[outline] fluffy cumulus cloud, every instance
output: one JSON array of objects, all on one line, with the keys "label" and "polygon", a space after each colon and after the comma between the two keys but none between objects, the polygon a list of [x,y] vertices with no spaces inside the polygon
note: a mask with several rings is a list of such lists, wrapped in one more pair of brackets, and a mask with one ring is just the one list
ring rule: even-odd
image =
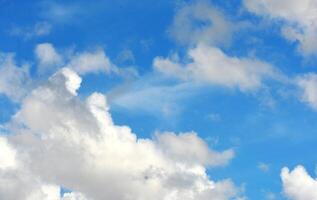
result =
[{"label": "fluffy cumulus cloud", "polygon": [[174,18],[173,23],[169,30],[171,37],[181,44],[186,44],[192,45],[201,42],[212,45],[228,44],[231,41],[232,33],[235,28],[234,24],[227,20],[223,13],[218,10],[209,4],[205,2],[199,2],[192,4],[188,4],[180,8],[177,12]]},{"label": "fluffy cumulus cloud", "polygon": [[62,58],[55,49],[53,45],[50,43],[42,43],[37,45],[34,52],[38,61],[38,65],[39,71],[47,71],[47,68],[50,68],[55,66],[61,64],[62,60]]},{"label": "fluffy cumulus cloud", "polygon": [[18,66],[14,58],[14,54],[6,53],[1,53],[0,51],[0,94],[6,95],[6,96],[10,98],[14,101],[18,101],[21,100],[26,93],[30,85],[30,79],[28,67],[27,65]]},{"label": "fluffy cumulus cloud", "polygon": [[70,68],[80,74],[97,73],[109,73],[112,71],[118,71],[118,69],[113,65],[108,57],[102,49],[93,50],[93,51],[78,52],[63,56],[59,54],[55,47],[50,43],[41,43],[36,46],[35,51],[35,55],[38,61],[38,68],[40,72],[50,71],[50,69],[63,66]]},{"label": "fluffy cumulus cloud", "polygon": [[317,74],[311,73],[309,74],[307,74],[297,77],[296,82],[300,90],[301,95],[300,97],[302,101],[306,103],[314,109],[317,110]]},{"label": "fluffy cumulus cloud", "polygon": [[177,56],[166,58],[157,57],[154,61],[154,68],[158,71],[166,75],[184,80],[190,80],[210,84],[214,84],[227,87],[236,87],[244,91],[257,89],[257,88],[261,87],[263,79],[270,77],[275,77],[277,74],[270,64],[255,59],[247,58],[230,57],[218,48],[200,44],[196,47],[189,50],[188,52],[188,56],[191,61],[182,63]]},{"label": "fluffy cumulus cloud", "polygon": [[[234,155],[232,149],[220,152],[210,149],[206,143],[194,133],[158,133],[151,139],[142,139],[137,137],[128,126],[119,126],[114,124],[111,117],[105,95],[94,93],[84,101],[77,97],[76,91],[80,86],[81,79],[72,69],[64,68],[51,77],[47,83],[34,90],[24,100],[21,105],[21,109],[6,127],[12,134],[0,138],[0,199],[15,200],[101,200],[106,199],[127,200],[131,199],[176,200],[221,200],[238,199],[241,192],[230,179],[212,181],[206,173],[206,167],[226,165]],[[61,190],[60,185],[73,191],[60,196]]]},{"label": "fluffy cumulus cloud", "polygon": [[75,55],[71,57],[70,62],[65,66],[72,69],[78,73],[80,74],[93,73],[97,73],[101,72],[106,73],[110,73],[114,66],[113,67],[109,59],[103,50],[99,49],[91,52],[83,52]]},{"label": "fluffy cumulus cloud", "polygon": [[283,168],[281,174],[281,176],[283,184],[283,189],[284,193],[289,199],[294,200],[317,200],[317,180],[311,177],[307,172],[303,166],[298,166],[292,171],[291,171],[287,168]]},{"label": "fluffy cumulus cloud", "polygon": [[303,54],[308,55],[317,54],[317,1],[313,0],[300,0],[302,1],[294,0],[263,0],[259,1],[257,0],[244,0],[244,4],[248,10],[255,13],[259,15],[265,16],[271,19],[280,20],[284,22],[282,29],[282,33],[286,38],[290,40],[299,42],[299,49]]}]

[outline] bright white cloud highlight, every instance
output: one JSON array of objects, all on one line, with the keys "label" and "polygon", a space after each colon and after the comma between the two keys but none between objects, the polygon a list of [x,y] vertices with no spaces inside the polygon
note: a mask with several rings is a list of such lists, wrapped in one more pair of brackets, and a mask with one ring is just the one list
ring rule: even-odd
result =
[{"label": "bright white cloud highlight", "polygon": [[285,22],[282,28],[282,34],[288,39],[292,41],[298,41],[300,45],[299,44],[299,49],[302,53],[306,55],[317,54],[317,1],[313,0],[260,0],[262,1],[254,0],[244,0],[244,4],[248,10],[257,14],[267,17],[271,19],[281,20]]},{"label": "bright white cloud highlight", "polygon": [[283,168],[281,174],[281,176],[283,184],[283,189],[284,193],[289,199],[294,200],[317,200],[317,180],[313,178],[308,174],[303,166],[298,166],[292,171],[291,171],[287,168]]},{"label": "bright white cloud highlight", "polygon": [[198,46],[188,51],[188,56],[191,61],[183,64],[178,58],[164,58],[158,57],[154,59],[154,68],[158,71],[166,75],[184,80],[190,80],[210,84],[214,84],[231,88],[236,87],[243,91],[252,90],[256,89],[262,86],[263,79],[276,76],[276,73],[272,67],[272,66],[264,62],[249,58],[230,57],[218,48],[204,45],[198,45]]},{"label": "bright white cloud highlight", "polygon": [[0,170],[3,169],[12,168],[10,167],[15,167],[16,163],[15,156],[16,152],[15,151],[8,143],[7,139],[3,137],[0,137]]},{"label": "bright white cloud highlight", "polygon": [[[206,167],[224,165],[233,157],[233,150],[218,152],[209,148],[207,144],[194,133],[182,133],[178,135],[174,133],[159,133],[152,139],[140,139],[126,126],[119,126],[114,124],[111,117],[105,96],[95,93],[90,96],[83,102],[75,95],[80,83],[80,77],[74,72],[69,69],[64,68],[51,77],[47,83],[34,90],[23,102],[20,110],[15,116],[9,126],[13,135],[8,138],[9,144],[16,152],[16,158],[19,163],[14,170],[0,170],[0,199],[16,200],[35,199],[59,200],[56,195],[60,191],[59,184],[76,192],[64,195],[63,200],[100,200],[107,199],[126,200],[130,199],[147,200],[226,200],[238,198],[240,191],[229,179],[213,182],[206,173]],[[10,189],[6,188],[10,184]]]}]

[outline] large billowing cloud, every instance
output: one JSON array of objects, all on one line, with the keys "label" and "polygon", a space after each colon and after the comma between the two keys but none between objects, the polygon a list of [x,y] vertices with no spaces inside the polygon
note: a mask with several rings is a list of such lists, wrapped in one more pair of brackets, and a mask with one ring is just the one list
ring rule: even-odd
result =
[{"label": "large billowing cloud", "polygon": [[280,20],[284,22],[282,29],[282,34],[288,39],[292,41],[298,41],[300,45],[299,44],[299,49],[302,53],[306,55],[317,54],[317,1],[313,0],[260,0],[244,0],[244,4],[248,10],[255,13],[259,15],[265,16],[271,19]]},{"label": "large billowing cloud", "polygon": [[[137,137],[128,126],[119,126],[114,124],[111,117],[105,96],[95,93],[83,101],[77,97],[76,92],[80,85],[81,79],[75,72],[67,68],[63,68],[49,79],[47,83],[34,90],[22,102],[21,109],[14,117],[7,127],[11,134],[0,138],[0,199],[13,200],[82,200],[86,199],[93,200],[115,199],[120,200],[138,199],[167,200],[227,200],[237,198],[240,194],[240,189],[235,186],[230,179],[215,181],[211,180],[206,173],[206,168],[224,165],[228,163],[235,153],[230,149],[223,152],[219,152],[210,149],[206,143],[194,133],[157,133],[153,139],[142,139]],[[67,193],[60,197],[60,185],[75,192]]]},{"label": "large billowing cloud", "polygon": [[303,166],[297,166],[293,171],[289,171],[289,169],[287,168],[283,168],[281,174],[281,176],[283,184],[283,189],[284,193],[289,199],[294,200],[317,200],[317,180],[311,177],[307,172]]},{"label": "large billowing cloud", "polygon": [[255,59],[247,58],[230,57],[218,48],[201,44],[196,47],[188,51],[188,56],[191,61],[189,62],[181,62],[177,57],[165,58],[157,57],[154,61],[154,68],[158,71],[166,75],[184,80],[190,80],[210,84],[214,84],[227,87],[237,87],[243,91],[256,89],[262,86],[263,79],[273,77],[277,75],[272,66],[267,63]]}]

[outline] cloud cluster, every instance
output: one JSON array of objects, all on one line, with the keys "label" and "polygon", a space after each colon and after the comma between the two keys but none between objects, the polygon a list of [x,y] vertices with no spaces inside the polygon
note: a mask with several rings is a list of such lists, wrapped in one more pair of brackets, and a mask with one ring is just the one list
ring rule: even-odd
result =
[{"label": "cloud cluster", "polygon": [[298,166],[292,171],[291,171],[287,168],[283,168],[281,174],[281,176],[283,184],[283,189],[284,193],[289,199],[294,200],[316,200],[317,198],[317,180],[312,178],[306,171],[304,167],[302,166]]},{"label": "cloud cluster", "polygon": [[299,51],[305,55],[317,55],[317,2],[314,0],[300,0],[302,1],[294,0],[260,0],[262,1],[254,0],[244,0],[244,4],[246,8],[250,11],[259,15],[267,17],[271,19],[284,21],[283,26],[281,31],[284,37],[291,41],[295,41],[299,42]]},{"label": "cloud cluster", "polygon": [[51,43],[43,43],[37,45],[35,49],[35,54],[38,62],[39,70],[42,71],[48,70],[53,67],[54,68],[63,66],[71,69],[82,75],[90,73],[109,73],[112,71],[117,71],[116,66],[113,65],[108,57],[102,49],[98,49],[91,51],[86,51],[82,52],[72,53],[66,56],[62,56],[55,48]]},{"label": "cloud cluster", "polygon": [[[95,93],[83,101],[76,96],[76,91],[80,86],[81,79],[72,69],[64,68],[51,77],[47,83],[34,90],[22,102],[21,109],[7,126],[11,133],[8,137],[0,137],[0,199],[15,200],[87,200],[98,200],[109,199],[126,200],[130,199],[185,200],[226,200],[238,198],[241,191],[229,179],[218,181],[212,181],[206,173],[206,167],[222,166],[228,163],[234,154],[232,150],[221,152],[211,150],[205,142],[194,133],[157,133],[153,139],[140,139],[126,126],[118,126],[113,123],[106,100],[105,96]],[[67,193],[60,197],[60,185],[75,192]]]},{"label": "cloud cluster", "polygon": [[34,50],[37,77],[35,76],[31,77],[30,66],[29,64],[24,64],[20,66],[16,65],[15,55],[12,53],[4,53],[0,52],[0,93],[6,96],[16,102],[21,101],[25,96],[37,83],[37,78],[41,78],[42,76],[46,77],[62,67],[70,68],[80,75],[102,73],[107,75],[112,73],[127,78],[139,76],[136,70],[129,68],[120,68],[113,64],[110,59],[102,49],[97,49],[89,51],[67,53],[58,51],[51,43],[39,43]]}]

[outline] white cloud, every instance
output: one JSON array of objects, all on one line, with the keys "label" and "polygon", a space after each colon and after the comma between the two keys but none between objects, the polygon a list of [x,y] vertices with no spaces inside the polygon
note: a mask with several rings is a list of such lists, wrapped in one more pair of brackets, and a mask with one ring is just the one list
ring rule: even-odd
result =
[{"label": "white cloud", "polygon": [[109,59],[103,50],[99,49],[94,51],[88,52],[82,52],[71,56],[70,60],[66,67],[73,69],[75,71],[80,74],[93,73],[100,73],[98,72],[106,73],[110,73],[112,69],[113,71],[115,66],[113,66]]},{"label": "white cloud", "polygon": [[301,91],[301,100],[306,103],[314,109],[317,110],[317,74],[309,73],[311,74],[307,74],[297,77],[296,82],[296,83],[299,87]]},{"label": "white cloud", "polygon": [[65,53],[61,54],[57,51],[53,44],[49,43],[42,43],[37,45],[34,52],[36,57],[38,61],[38,69],[40,73],[47,72],[51,72],[57,68],[63,66],[71,69],[82,75],[90,73],[106,73],[108,74],[112,72],[123,75],[127,75],[128,71],[127,70],[120,69],[113,65],[108,57],[102,49],[98,49],[90,51]]},{"label": "white cloud", "polygon": [[193,164],[200,164],[208,166],[214,166],[227,164],[230,159],[234,156],[234,150],[228,150],[221,153],[215,152],[209,149],[206,143],[193,132],[191,133],[185,133],[177,135],[174,133],[167,132],[167,133],[157,135],[158,142],[162,149],[167,154],[172,158],[185,162],[190,165]]},{"label": "white cloud", "polygon": [[50,43],[42,43],[37,45],[34,52],[38,61],[38,68],[39,72],[44,72],[52,68],[54,69],[56,66],[61,64],[63,59],[62,60],[62,56],[55,50],[54,46]]},{"label": "white cloud", "polygon": [[12,168],[10,167],[15,167],[16,163],[15,156],[16,152],[14,150],[8,143],[7,139],[3,137],[0,137],[0,170],[3,169]]},{"label": "white cloud", "polygon": [[316,200],[317,198],[317,180],[313,178],[308,174],[303,166],[297,166],[293,171],[289,171],[289,169],[287,168],[283,168],[281,174],[282,181],[283,183],[283,189],[284,193],[289,199],[294,200]]},{"label": "white cloud", "polygon": [[300,0],[302,1],[294,0],[263,0],[259,1],[257,0],[244,0],[244,4],[248,10],[257,14],[262,15],[271,19],[280,20],[284,22],[282,29],[282,33],[285,38],[290,40],[299,42],[299,50],[305,55],[317,54],[317,1],[313,0]]},{"label": "white cloud", "polygon": [[226,44],[230,43],[232,33],[235,28],[234,24],[227,20],[223,13],[213,7],[209,4],[205,2],[198,2],[191,4],[187,4],[179,9],[176,14],[174,18],[173,23],[169,30],[171,37],[181,44],[187,44],[194,45],[199,42],[210,45],[215,45]]},{"label": "white cloud", "polygon": [[[95,93],[83,101],[78,98],[74,90],[78,89],[79,77],[68,69],[64,69],[49,79],[48,83],[34,90],[23,102],[20,110],[15,116],[9,127],[13,134],[8,139],[11,146],[15,148],[18,163],[16,171],[5,170],[0,172],[0,199],[17,200],[26,199],[26,194],[37,195],[36,188],[40,195],[50,195],[55,200],[59,185],[81,193],[77,195],[73,194],[65,195],[63,199],[74,199],[81,200],[84,194],[87,199],[99,200],[108,199],[125,200],[129,199],[176,200],[226,200],[238,198],[240,191],[229,179],[213,182],[206,173],[206,167],[226,164],[232,158],[233,154],[231,150],[220,152],[209,149],[205,142],[194,133],[184,133],[177,135],[173,133],[158,133],[154,139],[140,139],[126,126],[118,126],[113,123],[106,100],[105,96]],[[10,190],[6,189],[9,184],[11,186]],[[191,156],[185,158],[184,153]],[[189,144],[189,148],[183,144]]]},{"label": "white cloud", "polygon": [[71,192],[69,193],[65,193],[63,196],[61,200],[88,200],[83,194],[76,192]]},{"label": "white cloud", "polygon": [[5,95],[14,101],[18,101],[22,99],[26,94],[28,89],[30,86],[30,79],[28,66],[25,65],[20,67],[16,65],[13,54],[9,54],[1,53],[0,51],[0,94],[4,94]]},{"label": "white cloud", "polygon": [[243,91],[258,89],[262,86],[263,79],[273,77],[277,75],[272,66],[267,63],[250,58],[245,58],[231,57],[227,55],[218,48],[200,44],[196,47],[188,51],[188,56],[191,61],[187,63],[183,63],[177,58],[164,58],[158,57],[154,59],[154,68],[165,75],[178,78],[182,80],[187,80],[200,82],[208,84],[214,84],[227,87],[236,87]]},{"label": "white cloud", "polygon": [[[82,75],[90,73],[105,73],[107,74],[112,73],[127,79],[137,77],[139,73],[133,68],[119,68],[111,62],[103,50],[99,49],[91,51],[72,53],[66,53],[65,51],[61,53],[50,43],[42,43],[35,46],[34,53],[37,60],[36,64],[38,75],[50,75],[58,69],[64,66],[73,70]],[[17,66],[13,53],[0,53],[0,93],[6,96],[16,102],[21,101],[25,96],[36,84],[37,78],[30,76],[29,65],[25,64],[21,66]]]}]

